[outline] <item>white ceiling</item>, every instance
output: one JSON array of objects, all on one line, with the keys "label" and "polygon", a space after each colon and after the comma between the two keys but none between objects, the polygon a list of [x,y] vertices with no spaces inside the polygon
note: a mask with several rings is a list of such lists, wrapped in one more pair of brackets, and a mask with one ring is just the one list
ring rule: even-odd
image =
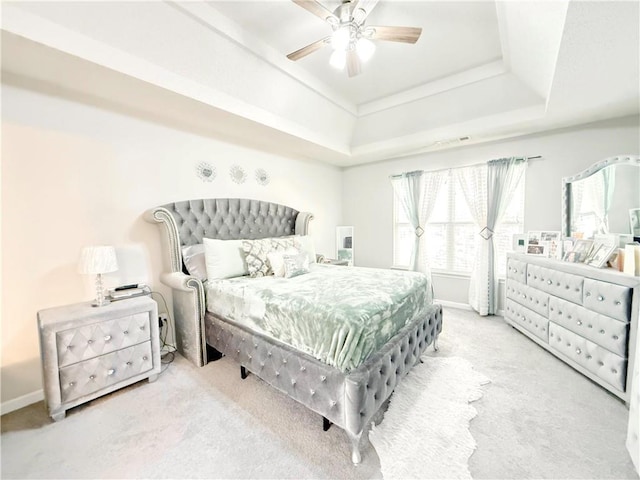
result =
[{"label": "white ceiling", "polygon": [[[301,68],[355,105],[359,105],[501,59],[502,55],[495,2],[409,2],[380,2],[366,20],[366,25],[415,26],[424,29],[416,45],[381,41],[376,42],[376,51],[373,58],[365,64],[360,75],[349,78],[346,72],[327,67],[332,49],[328,46],[298,61]],[[241,26],[284,55],[327,36],[333,31],[326,22],[289,1],[262,2],[256,1],[240,2],[224,1],[207,3],[235,23]],[[334,0],[322,4],[332,11],[339,3]]]},{"label": "white ceiling", "polygon": [[[422,26],[423,34],[415,45],[378,41],[375,56],[363,66],[363,74],[352,78],[328,66],[329,46],[293,63],[285,55],[329,34],[331,29],[320,19],[288,0],[247,2],[2,2],[2,69],[6,80],[120,109],[291,156],[314,159],[345,166],[481,142],[626,115],[638,115],[640,102],[639,1],[507,1],[380,1],[367,20],[368,25]],[[321,3],[331,10],[338,4],[333,0]]]}]

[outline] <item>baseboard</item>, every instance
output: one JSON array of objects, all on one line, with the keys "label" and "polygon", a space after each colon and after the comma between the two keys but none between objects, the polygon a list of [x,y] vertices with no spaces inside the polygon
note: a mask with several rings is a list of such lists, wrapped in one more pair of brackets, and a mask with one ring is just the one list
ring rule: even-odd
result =
[{"label": "baseboard", "polygon": [[[440,304],[445,307],[460,309],[474,311],[470,305],[462,303],[443,300],[434,299],[434,303]],[[500,316],[504,317],[504,310],[500,308],[495,314],[496,316]]]},{"label": "baseboard", "polygon": [[436,303],[446,307],[461,309],[466,310],[473,310],[470,305],[462,303],[449,301],[445,300],[434,299],[434,303]]},{"label": "baseboard", "polygon": [[40,401],[44,400],[44,393],[42,389],[30,393],[22,396],[11,400],[9,400],[0,404],[0,416],[14,411]]}]

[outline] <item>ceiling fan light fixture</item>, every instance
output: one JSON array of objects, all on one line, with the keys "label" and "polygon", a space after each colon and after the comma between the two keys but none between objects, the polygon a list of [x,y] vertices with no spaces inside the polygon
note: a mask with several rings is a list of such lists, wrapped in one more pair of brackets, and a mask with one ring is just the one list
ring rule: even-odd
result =
[{"label": "ceiling fan light fixture", "polygon": [[362,62],[367,62],[373,55],[376,49],[375,44],[371,41],[365,38],[359,38],[356,44],[356,51],[359,57]]},{"label": "ceiling fan light fixture", "polygon": [[331,66],[339,70],[344,70],[346,63],[346,50],[337,49],[331,54],[329,62]]},{"label": "ceiling fan light fixture", "polygon": [[351,36],[350,28],[348,27],[341,27],[334,31],[331,37],[331,45],[334,50],[339,50],[346,51],[349,47]]}]

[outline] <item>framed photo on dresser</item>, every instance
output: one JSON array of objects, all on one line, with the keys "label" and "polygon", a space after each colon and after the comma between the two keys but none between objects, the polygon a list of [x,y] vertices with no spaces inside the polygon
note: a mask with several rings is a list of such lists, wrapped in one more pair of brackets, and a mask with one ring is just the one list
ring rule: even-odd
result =
[{"label": "framed photo on dresser", "polygon": [[605,267],[609,259],[618,248],[614,245],[604,244],[600,244],[595,247],[592,255],[588,260],[587,264],[600,268]]}]

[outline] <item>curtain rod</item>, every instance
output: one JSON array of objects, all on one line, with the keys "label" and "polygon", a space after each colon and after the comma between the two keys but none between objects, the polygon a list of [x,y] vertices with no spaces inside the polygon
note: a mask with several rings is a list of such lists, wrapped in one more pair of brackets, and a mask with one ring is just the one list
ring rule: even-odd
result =
[{"label": "curtain rod", "polygon": [[[452,168],[460,168],[480,165],[484,165],[487,163],[485,162],[480,162],[478,163],[469,165],[465,165],[462,167],[451,167],[433,170],[421,170],[424,172],[437,172],[449,170]],[[538,159],[542,158],[541,154],[536,156],[527,157],[523,157],[529,160]],[[403,174],[397,174],[395,175],[391,175],[390,178],[401,178]],[[411,172],[404,172],[407,173],[413,173]],[[416,172],[418,171],[417,169]]]}]

